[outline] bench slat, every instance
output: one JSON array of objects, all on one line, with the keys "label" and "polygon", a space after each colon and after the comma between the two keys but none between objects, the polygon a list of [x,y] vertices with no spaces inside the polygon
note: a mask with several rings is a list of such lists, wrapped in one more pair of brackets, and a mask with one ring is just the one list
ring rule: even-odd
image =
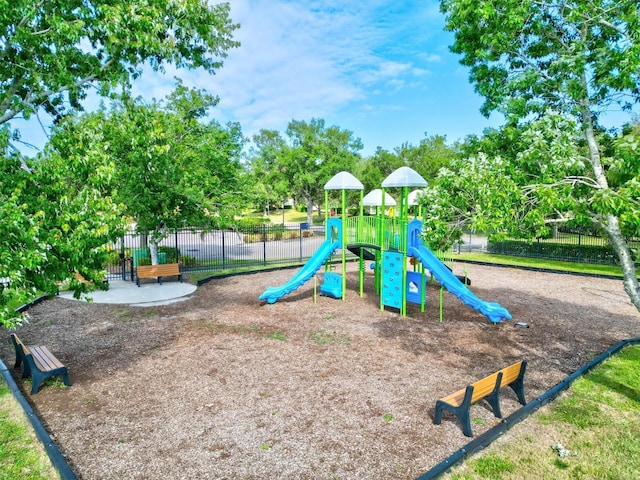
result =
[{"label": "bench slat", "polygon": [[178,276],[181,283],[182,281],[182,275],[178,263],[174,263],[172,264],[148,265],[142,266],[138,266],[136,270],[137,283],[140,287],[140,279],[145,278],[157,277],[159,282],[162,283],[162,277],[167,276]]},{"label": "bench slat", "polygon": [[41,367],[40,369],[44,371],[49,371],[54,370],[60,368],[64,366],[46,347],[42,346],[37,346],[35,347],[30,347],[29,349],[39,367]]},{"label": "bench slat", "polygon": [[178,264],[168,264],[164,265],[142,266],[137,267],[137,271],[138,277],[143,278],[153,277],[158,276],[162,276],[179,275],[180,273]]}]

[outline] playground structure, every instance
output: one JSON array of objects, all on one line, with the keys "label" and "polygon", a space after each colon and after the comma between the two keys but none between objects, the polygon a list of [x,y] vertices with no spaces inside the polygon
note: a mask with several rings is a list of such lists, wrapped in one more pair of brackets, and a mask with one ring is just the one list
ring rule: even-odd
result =
[{"label": "playground structure", "polygon": [[[303,267],[287,282],[280,286],[267,288],[258,299],[271,304],[300,287],[309,280],[324,266],[325,270],[319,293],[344,300],[346,296],[346,252],[350,251],[359,257],[359,294],[363,296],[366,262],[372,262],[376,292],[380,295],[380,310],[386,307],[397,308],[402,316],[406,315],[407,302],[418,304],[423,312],[426,302],[427,270],[442,286],[472,308],[487,316],[492,323],[498,323],[503,319],[511,320],[511,314],[497,302],[487,302],[477,297],[424,243],[421,238],[422,222],[417,218],[409,219],[410,206],[415,205],[416,190],[409,192],[410,188],[423,188],[428,184],[418,173],[408,167],[401,167],[388,176],[382,183],[382,189],[370,192],[365,198],[362,194],[364,187],[360,181],[348,172],[340,172],[325,184],[325,240]],[[346,192],[350,190],[360,191],[359,215],[350,217],[346,215]],[[338,190],[341,194],[341,207],[340,218],[328,216],[329,191]],[[331,271],[332,256],[340,249],[340,273]],[[400,190],[398,204],[386,191],[389,187]],[[376,208],[375,215],[364,215],[364,206]],[[393,215],[387,215],[386,206],[394,209]],[[408,268],[408,259],[412,259],[413,271]]]}]

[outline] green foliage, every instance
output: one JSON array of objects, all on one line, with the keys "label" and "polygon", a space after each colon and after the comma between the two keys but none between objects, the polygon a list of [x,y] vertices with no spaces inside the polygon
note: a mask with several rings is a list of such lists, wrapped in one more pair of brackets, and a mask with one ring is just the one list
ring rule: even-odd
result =
[{"label": "green foliage", "polygon": [[149,233],[151,242],[159,242],[170,230],[194,225],[214,227],[231,220],[239,208],[242,174],[239,157],[242,146],[242,137],[239,127],[233,123],[223,128],[214,121],[202,123],[199,117],[218,101],[202,91],[186,89],[180,83],[169,99],[167,107],[155,102],[149,105],[129,100],[114,104],[110,112],[101,111],[77,117],[70,117],[59,123],[45,152],[45,161],[55,158],[88,158],[94,152],[92,167],[95,171],[105,170],[110,172],[110,184],[101,183],[105,193],[120,201],[125,213],[136,221],[138,232]]},{"label": "green foliage", "polygon": [[456,147],[447,145],[445,136],[439,135],[429,136],[425,134],[425,138],[421,139],[417,146],[409,143],[405,143],[389,152],[379,147],[371,157],[360,161],[354,174],[365,185],[365,193],[380,187],[384,179],[395,170],[403,166],[407,166],[413,169],[428,180],[435,177],[440,169],[449,166],[457,154]]},{"label": "green foliage", "polygon": [[123,233],[123,224],[120,206],[102,192],[103,185],[108,185],[112,173],[109,168],[95,168],[90,156],[53,157],[48,161],[27,161],[29,169],[23,168],[18,158],[5,158],[0,165],[0,216],[4,219],[0,224],[0,278],[8,279],[0,288],[0,323],[9,325],[19,320],[19,316],[8,305],[15,303],[26,303],[34,299],[37,292],[53,295],[57,292],[59,282],[69,280],[70,287],[78,294],[89,287],[75,279],[74,272],[79,271],[85,279],[93,281],[98,288],[102,287],[103,270],[109,259],[108,244]]},{"label": "green foliage", "polygon": [[542,258],[581,262],[592,264],[603,264],[614,265],[619,263],[614,250],[610,245],[572,245],[564,243],[548,242],[530,242],[519,240],[505,240],[498,242],[488,241],[487,248],[488,253],[495,253],[523,257]]},{"label": "green foliage", "polygon": [[[520,228],[526,236],[544,236],[545,222],[565,222],[570,220],[579,224],[591,223],[606,232],[620,260],[624,273],[624,287],[632,302],[640,311],[640,286],[624,234],[636,234],[640,225],[640,181],[637,159],[638,129],[627,128],[613,141],[597,127],[598,117],[612,106],[628,110],[640,100],[640,12],[637,0],[586,0],[537,2],[533,0],[441,0],[441,9],[446,17],[446,29],[454,32],[453,52],[461,54],[461,63],[470,68],[470,78],[477,92],[486,99],[480,111],[486,115],[497,110],[506,115],[509,141],[499,140],[492,150],[482,150],[489,161],[486,177],[479,173],[471,181],[489,181],[489,201],[465,206],[478,226],[483,226],[477,215],[494,217],[486,225],[504,233]],[[508,177],[506,184],[500,179],[491,182],[491,174]],[[509,166],[501,168],[494,162],[499,158]],[[501,199],[501,187],[508,187]]]},{"label": "green foliage", "polygon": [[[123,171],[118,168],[99,127],[107,117],[101,112],[82,125],[70,113],[79,109],[88,89],[94,86],[99,95],[115,97],[127,92],[131,81],[141,75],[144,65],[161,72],[168,63],[180,68],[201,68],[211,73],[220,66],[227,50],[238,45],[230,36],[237,26],[230,22],[228,4],[211,5],[199,0],[149,0],[142,2],[91,0],[80,2],[65,0],[32,1],[17,0],[3,3],[0,12],[0,149],[0,264],[0,325],[10,325],[19,319],[8,305],[30,301],[37,292],[55,293],[58,282],[70,279],[70,286],[78,294],[88,287],[74,279],[74,270],[101,288],[102,270],[109,259],[105,246],[122,232],[122,209],[128,204],[119,202],[115,185],[119,188],[127,185],[114,182]],[[55,142],[44,157],[34,162],[26,162],[10,149],[10,141],[19,141],[20,132],[8,126],[13,118],[28,118],[42,108],[59,122]],[[166,148],[167,142],[158,142],[156,136],[150,134],[147,151],[137,145],[150,131],[136,128],[149,125],[141,112],[140,125],[124,124],[113,144],[129,144],[138,154],[146,155]],[[184,104],[194,104],[194,99],[185,94],[186,101],[171,97],[174,110],[184,112]],[[209,143],[209,149],[198,153],[212,155],[216,150]],[[200,104],[185,118],[203,111]],[[241,137],[234,127],[232,136]],[[200,170],[191,173],[201,177]]]},{"label": "green foliage", "polygon": [[237,229],[246,232],[252,232],[257,233],[261,232],[263,228],[263,224],[272,222],[269,218],[261,218],[244,216],[234,222]]},{"label": "green foliage", "polygon": [[180,257],[180,250],[175,247],[161,246],[158,248],[158,252],[166,254],[166,263],[175,263],[177,262],[179,257]]},{"label": "green foliage", "polygon": [[0,57],[0,124],[20,115],[28,118],[41,107],[56,118],[60,118],[74,109],[79,109],[88,89],[93,85],[101,95],[109,95],[142,74],[143,64],[162,72],[168,63],[180,68],[202,68],[211,73],[222,65],[221,60],[229,49],[239,45],[232,38],[232,33],[238,26],[233,24],[229,17],[229,5],[224,3],[215,5],[197,0],[149,0],[137,3],[121,0],[90,0],[81,2],[65,0],[51,0],[36,2],[29,0],[3,2],[0,17],[0,35],[3,39]]},{"label": "green foliage", "polygon": [[314,118],[309,122],[293,120],[288,124],[284,138],[276,131],[262,130],[259,135],[253,136],[256,148],[252,150],[250,160],[251,176],[255,179],[257,187],[256,199],[268,203],[273,202],[277,203],[291,197],[307,206],[307,223],[313,224],[312,210],[314,205],[324,205],[324,185],[332,176],[341,171],[354,171],[362,145],[360,139],[354,138],[352,132],[343,130],[336,126],[326,127],[324,120]]},{"label": "green foliage", "polygon": [[[446,16],[446,29],[454,32],[456,38],[451,50],[462,55],[461,63],[471,69],[470,78],[476,89],[486,100],[481,111],[486,114],[499,108],[513,118],[520,118],[532,112],[541,113],[549,107],[572,114],[584,114],[583,108],[617,101],[628,108],[640,94],[640,45],[636,34],[639,26],[638,3],[634,0],[589,0],[537,2],[533,0],[441,0],[441,9]],[[597,116],[600,112],[594,108],[591,113]]]}]

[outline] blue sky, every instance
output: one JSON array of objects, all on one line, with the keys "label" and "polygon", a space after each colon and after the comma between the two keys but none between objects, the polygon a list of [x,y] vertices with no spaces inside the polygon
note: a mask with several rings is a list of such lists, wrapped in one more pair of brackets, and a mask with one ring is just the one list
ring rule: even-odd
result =
[{"label": "blue sky", "polygon": [[406,142],[417,144],[425,135],[442,134],[451,142],[472,133],[480,134],[485,127],[498,125],[498,119],[487,120],[478,112],[482,101],[468,82],[468,70],[459,65],[459,58],[448,50],[453,36],[443,31],[444,21],[437,0],[405,1],[368,0],[363,1],[231,0],[231,16],[242,25],[236,36],[243,46],[230,52],[223,68],[214,76],[189,75],[193,85],[207,88],[222,98],[213,116],[220,121],[239,121],[248,137],[263,128],[284,131],[289,120],[309,120],[314,117],[325,119],[326,123],[350,130],[364,142],[363,155],[372,154],[378,146],[390,150]]},{"label": "blue sky", "polygon": [[[186,85],[207,89],[221,98],[212,116],[221,123],[239,121],[246,137],[250,137],[261,129],[273,129],[284,132],[289,121],[323,118],[327,125],[335,125],[353,132],[364,144],[363,155],[370,155],[379,146],[390,151],[406,142],[416,145],[426,135],[445,134],[450,143],[472,133],[479,134],[488,126],[498,126],[499,119],[486,120],[478,111],[482,101],[468,82],[468,70],[459,65],[459,58],[448,50],[453,36],[443,31],[444,19],[435,0],[412,1],[366,0],[345,1],[261,0],[231,0],[231,17],[241,26],[234,36],[243,45],[230,51],[222,67],[214,76],[198,71],[177,71],[169,67],[163,76],[146,70],[135,86],[135,93],[148,99],[165,97],[173,88],[175,75],[181,77]],[[15,123],[22,129],[23,139],[41,147],[46,137],[36,121]],[[89,111],[99,104],[94,97],[85,105]],[[41,122],[47,124],[47,118],[41,113]]]}]

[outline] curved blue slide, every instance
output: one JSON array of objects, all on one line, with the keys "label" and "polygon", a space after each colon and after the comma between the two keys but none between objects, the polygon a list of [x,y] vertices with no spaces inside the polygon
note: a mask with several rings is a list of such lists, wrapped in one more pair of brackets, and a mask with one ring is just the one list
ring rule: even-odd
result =
[{"label": "curved blue slide", "polygon": [[272,304],[282,297],[290,293],[298,288],[309,280],[325,262],[330,256],[341,244],[340,240],[333,242],[329,240],[325,240],[319,248],[301,269],[289,281],[282,285],[277,287],[268,287],[259,298],[259,300],[266,300],[267,303]]},{"label": "curved blue slide", "polygon": [[423,245],[417,247],[410,247],[407,254],[417,258],[430,272],[448,291],[456,296],[466,304],[488,317],[492,323],[498,323],[503,319],[511,320],[511,315],[507,309],[495,302],[487,302],[480,299],[472,292],[425,246]]}]

